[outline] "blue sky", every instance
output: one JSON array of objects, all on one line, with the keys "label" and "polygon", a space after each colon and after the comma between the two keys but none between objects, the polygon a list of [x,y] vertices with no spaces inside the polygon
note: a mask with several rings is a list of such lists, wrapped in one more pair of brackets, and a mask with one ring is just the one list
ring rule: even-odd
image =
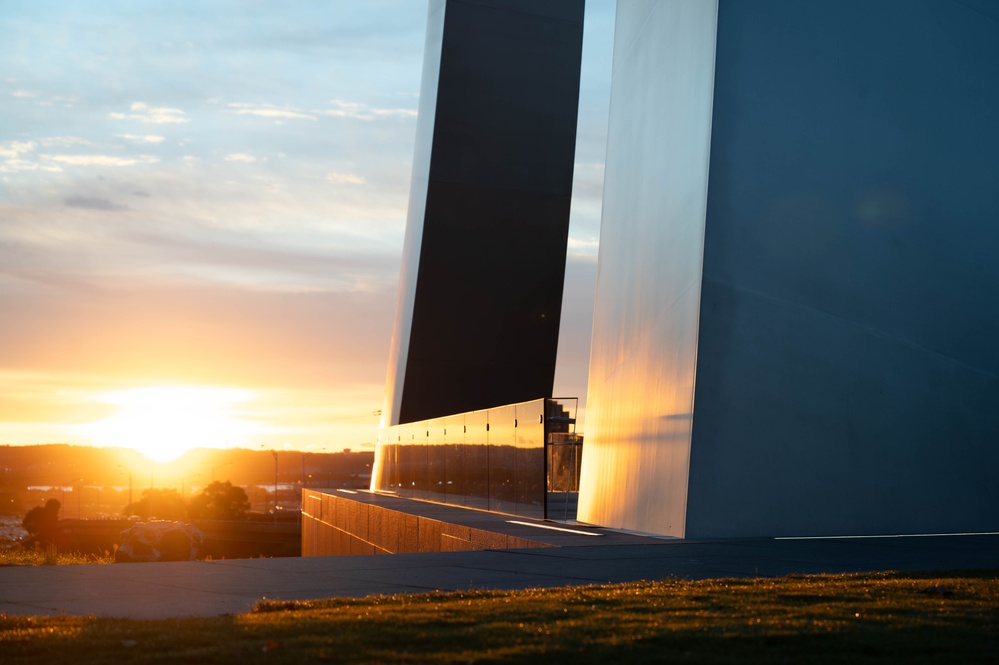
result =
[{"label": "blue sky", "polygon": [[[421,0],[348,2],[58,2],[4,0],[0,13],[0,246],[0,445],[59,441],[93,443],[88,427],[113,415],[121,392],[165,385],[250,390],[229,415],[256,427],[233,429],[238,446],[355,447],[373,440],[381,403],[404,232],[427,8]],[[556,393],[584,396],[598,231],[614,3],[589,0],[566,297]]]}]

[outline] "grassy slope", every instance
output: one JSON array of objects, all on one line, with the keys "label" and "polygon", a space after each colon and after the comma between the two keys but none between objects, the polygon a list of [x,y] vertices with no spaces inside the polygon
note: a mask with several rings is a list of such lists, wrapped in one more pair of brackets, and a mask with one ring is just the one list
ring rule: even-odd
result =
[{"label": "grassy slope", "polygon": [[776,663],[999,662],[999,571],[927,575],[873,574],[691,582],[678,581],[507,592],[447,593],[262,605],[252,614],[205,619],[138,621],[69,617],[0,617],[0,663],[219,663],[413,663],[536,662],[548,665],[620,662]]}]

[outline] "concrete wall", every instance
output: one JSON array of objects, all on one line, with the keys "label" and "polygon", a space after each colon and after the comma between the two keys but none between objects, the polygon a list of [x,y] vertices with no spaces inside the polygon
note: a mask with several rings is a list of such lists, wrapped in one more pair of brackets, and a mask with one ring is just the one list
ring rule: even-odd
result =
[{"label": "concrete wall", "polygon": [[[719,1],[716,38],[707,29],[715,2],[619,3],[603,223],[579,519],[632,530],[690,537],[857,534],[999,530],[999,346],[999,121],[999,12],[992,3],[894,0],[867,2]],[[692,113],[687,106],[704,101],[701,85],[711,79],[710,108]],[[710,118],[710,152],[696,154],[704,130],[703,119]],[[703,40],[717,43],[710,69]],[[707,193],[698,177],[708,155]],[[685,41],[675,31],[685,24],[696,38]]]},{"label": "concrete wall", "polygon": [[302,535],[302,556],[316,556],[381,554],[551,547],[552,545],[519,537],[473,527],[418,514],[423,509],[433,510],[432,505],[409,500],[380,496],[368,500],[365,496],[353,498],[310,490],[303,490]]}]

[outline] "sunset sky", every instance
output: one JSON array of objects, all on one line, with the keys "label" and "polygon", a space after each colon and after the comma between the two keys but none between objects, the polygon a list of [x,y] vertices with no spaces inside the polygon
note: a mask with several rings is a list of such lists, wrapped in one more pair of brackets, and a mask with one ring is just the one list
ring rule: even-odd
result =
[{"label": "sunset sky", "polygon": [[[376,439],[401,259],[426,21],[424,0],[304,2],[60,2],[5,0],[0,11],[0,286],[0,444],[61,443],[134,446],[166,458],[164,447],[225,446],[339,450],[364,448]],[[613,29],[613,1],[588,0],[567,285],[555,393],[585,397]]]}]

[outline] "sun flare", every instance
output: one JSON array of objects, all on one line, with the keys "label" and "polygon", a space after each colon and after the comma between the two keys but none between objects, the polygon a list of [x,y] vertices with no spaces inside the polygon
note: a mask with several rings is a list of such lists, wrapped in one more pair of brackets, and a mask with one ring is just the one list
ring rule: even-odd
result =
[{"label": "sun flare", "polygon": [[84,434],[97,445],[133,448],[157,463],[174,460],[189,449],[200,447],[221,447],[230,441],[235,443],[257,432],[259,426],[238,416],[237,405],[253,400],[256,393],[242,389],[190,386],[154,386],[104,393],[97,399],[117,407],[116,412],[109,417],[82,427]]}]

